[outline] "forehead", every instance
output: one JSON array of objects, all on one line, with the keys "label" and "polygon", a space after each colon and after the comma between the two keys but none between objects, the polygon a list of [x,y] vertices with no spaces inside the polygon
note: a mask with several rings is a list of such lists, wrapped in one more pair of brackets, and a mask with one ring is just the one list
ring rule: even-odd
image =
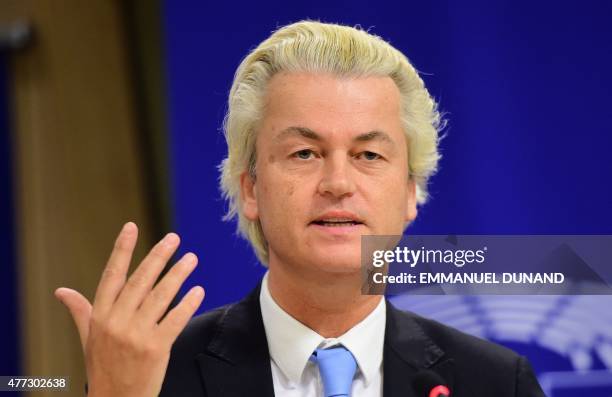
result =
[{"label": "forehead", "polygon": [[318,131],[353,131],[357,133],[379,129],[400,129],[400,93],[392,78],[375,76],[363,77],[340,77],[319,73],[279,73],[270,80],[266,91],[264,117],[263,122],[266,126],[265,130],[278,130],[290,125],[302,125]]}]

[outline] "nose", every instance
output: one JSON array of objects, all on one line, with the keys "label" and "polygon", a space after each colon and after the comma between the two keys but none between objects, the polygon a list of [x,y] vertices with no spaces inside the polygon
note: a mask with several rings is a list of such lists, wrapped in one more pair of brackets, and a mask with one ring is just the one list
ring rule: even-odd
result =
[{"label": "nose", "polygon": [[323,169],[323,173],[318,188],[318,193],[324,196],[328,195],[337,198],[341,198],[345,196],[351,196],[355,191],[355,183],[352,177],[350,160],[346,154],[338,152],[331,155],[326,159]]}]

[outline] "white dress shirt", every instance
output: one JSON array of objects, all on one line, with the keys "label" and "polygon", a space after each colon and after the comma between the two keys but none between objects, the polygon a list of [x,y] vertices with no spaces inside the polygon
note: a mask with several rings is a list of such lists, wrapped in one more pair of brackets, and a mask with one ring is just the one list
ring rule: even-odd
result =
[{"label": "white dress shirt", "polygon": [[298,321],[282,309],[273,299],[268,289],[267,272],[263,279],[260,295],[260,304],[271,360],[271,366],[275,395],[281,397],[324,397],[323,387],[317,365],[309,359],[316,348],[326,348],[341,344],[353,354],[357,363],[357,372],[352,384],[352,397],[382,397],[382,363],[386,316],[386,306],[384,298],[366,318],[338,338],[325,338]]}]

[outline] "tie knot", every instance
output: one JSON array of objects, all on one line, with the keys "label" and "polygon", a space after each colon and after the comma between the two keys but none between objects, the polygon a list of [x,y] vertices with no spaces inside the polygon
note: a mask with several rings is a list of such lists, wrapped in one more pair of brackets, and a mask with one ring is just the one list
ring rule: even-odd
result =
[{"label": "tie knot", "polygon": [[312,356],[313,361],[318,364],[325,392],[325,397],[349,397],[351,389],[353,378],[357,367],[355,359],[351,353],[343,345],[328,349],[316,349]]}]

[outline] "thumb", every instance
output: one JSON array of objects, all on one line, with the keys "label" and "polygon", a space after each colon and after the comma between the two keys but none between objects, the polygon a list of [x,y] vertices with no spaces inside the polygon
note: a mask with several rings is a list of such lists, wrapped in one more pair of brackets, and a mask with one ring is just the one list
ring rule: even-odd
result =
[{"label": "thumb", "polygon": [[76,325],[80,338],[83,351],[85,351],[85,347],[88,339],[89,329],[92,307],[88,300],[83,295],[76,291],[68,288],[58,288],[55,292],[56,298],[67,307]]}]

